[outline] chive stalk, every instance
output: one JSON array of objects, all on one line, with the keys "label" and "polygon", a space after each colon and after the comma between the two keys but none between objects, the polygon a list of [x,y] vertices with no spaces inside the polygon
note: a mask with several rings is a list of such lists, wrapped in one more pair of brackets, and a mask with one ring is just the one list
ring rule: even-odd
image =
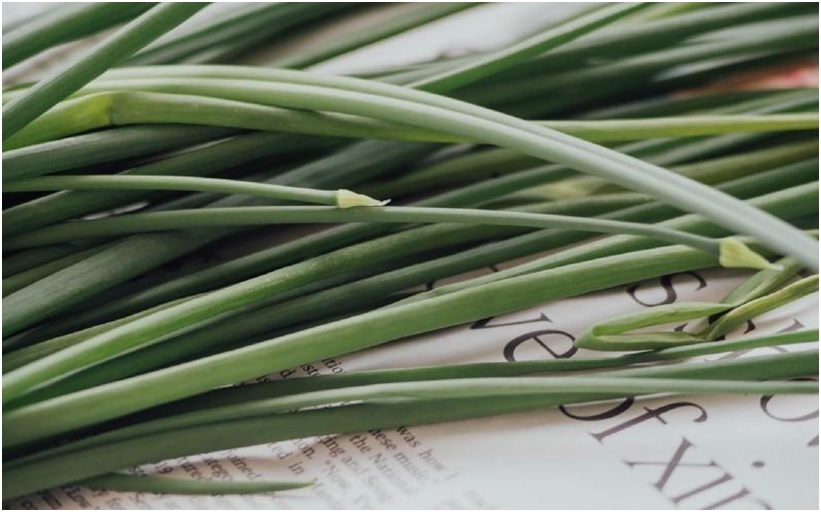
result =
[{"label": "chive stalk", "polygon": [[[441,399],[409,401],[392,404],[363,404],[269,416],[254,417],[177,430],[163,431],[141,437],[125,438],[119,442],[75,450],[70,446],[55,449],[53,457],[47,452],[9,464],[6,474],[9,482],[14,482],[14,494],[4,494],[6,498],[65,482],[67,478],[78,479],[107,472],[126,464],[133,464],[203,451],[205,441],[211,450],[330,433],[346,433],[391,426],[420,424],[501,414],[607,398],[614,395],[599,391],[590,394],[564,395],[548,395],[541,397],[492,400],[471,398],[451,400]],[[642,376],[651,378],[694,376],[705,379],[719,375],[734,380],[756,375],[760,378],[778,378],[786,375],[807,374],[818,370],[817,353],[789,354],[751,358],[741,361],[727,361],[678,366],[670,369],[661,367],[619,372],[623,379]],[[73,464],[74,471],[61,471],[67,464]]]},{"label": "chive stalk", "polygon": [[[374,311],[323,325],[250,346],[19,408],[4,414],[5,446],[18,446],[73,428],[77,428],[208,390],[214,387],[252,378],[306,362],[366,348],[407,336],[517,310],[541,302],[603,289],[636,280],[678,271],[692,270],[715,265],[715,258],[691,248],[670,247],[602,258],[495,282],[442,296]],[[159,341],[161,336],[180,330],[184,324],[190,324],[265,295],[271,287],[269,280],[263,277],[221,289],[115,328],[63,351],[60,357],[48,357],[5,375],[3,401],[15,400],[33,386],[66,371],[74,371],[122,352]],[[37,415],[46,415],[51,421],[36,421]]]},{"label": "chive stalk", "polygon": [[296,187],[213,178],[174,176],[95,176],[74,175],[69,176],[34,178],[8,184],[4,187],[6,192],[77,190],[160,190],[206,192],[217,192],[225,194],[236,194],[273,199],[331,205],[341,208],[348,208],[358,206],[379,206],[384,203],[347,190],[327,191]]},{"label": "chive stalk", "polygon": [[202,3],[172,4],[156,6],[107,38],[89,51],[67,68],[39,82],[23,95],[3,107],[3,142],[56,104],[110,68],[122,62],[135,52],[159,36],[183,22],[206,5]]},{"label": "chive stalk", "polygon": [[[203,83],[185,84],[186,89],[215,94],[246,93],[255,98],[288,107],[328,110],[357,115],[371,115],[384,120],[420,125],[467,136],[508,147],[542,158],[553,160],[616,182],[628,188],[644,192],[689,211],[701,213],[735,231],[755,236],[775,250],[785,250],[811,268],[817,268],[817,242],[778,220],[746,206],[713,189],[676,176],[656,166],[530,123],[457,101],[412,90],[348,78],[312,76],[295,71],[262,71],[248,68],[244,75],[269,77],[283,82],[263,84],[249,81],[234,90],[227,81],[212,80],[210,86]],[[196,69],[179,69],[178,73],[196,73]],[[260,90],[266,90],[265,100],[256,93]],[[220,68],[208,68],[218,73]],[[331,90],[325,84],[337,87]],[[233,69],[224,72],[235,73]]]},{"label": "chive stalk", "polygon": [[[461,223],[583,230],[606,233],[621,233],[652,237],[697,248],[715,256],[727,258],[728,266],[748,266],[743,263],[748,257],[751,268],[760,268],[767,263],[746,252],[743,244],[716,240],[643,224],[524,212],[506,212],[466,209],[405,207],[380,207],[361,209],[344,209],[306,206],[302,207],[244,207],[188,210],[148,213],[68,223],[45,228],[7,240],[6,247],[16,249],[52,244],[88,237],[192,228],[227,226],[267,225],[273,223],[383,222],[396,223]],[[336,195],[331,192],[331,200],[336,201]]]}]

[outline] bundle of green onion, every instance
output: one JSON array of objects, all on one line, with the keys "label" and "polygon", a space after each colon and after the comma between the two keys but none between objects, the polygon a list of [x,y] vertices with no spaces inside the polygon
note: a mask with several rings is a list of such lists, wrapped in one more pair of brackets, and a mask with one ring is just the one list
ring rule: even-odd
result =
[{"label": "bundle of green onion", "polygon": [[[51,47],[106,31],[87,51],[35,82],[7,85],[3,97],[4,266],[3,271],[3,493],[5,500],[69,482],[112,489],[181,493],[269,492],[300,487],[304,482],[199,482],[116,473],[132,466],[192,454],[309,436],[479,417],[547,407],[661,393],[818,393],[817,383],[794,380],[818,373],[817,349],[709,363],[684,363],[691,356],[818,340],[817,329],[717,342],[750,319],[818,291],[818,90],[806,87],[697,92],[718,81],[817,56],[818,6],[799,3],[681,4],[609,4],[587,10],[499,49],[344,76],[314,73],[308,68],[477,5],[441,3],[407,5],[263,3],[236,8],[193,28],[183,23],[205,3],[73,4],[4,28],[4,69],[26,63]],[[749,279],[718,303],[674,303],[588,327],[575,344],[593,350],[642,352],[621,356],[360,372],[233,387],[229,385],[407,337],[658,276],[713,267],[749,268]],[[417,293],[419,285],[526,256],[531,260],[496,273]],[[357,29],[308,45],[305,36],[356,19]],[[191,264],[196,255],[217,246],[226,257]],[[659,327],[686,320],[698,327],[685,332]],[[300,224],[343,224],[307,233]]]}]

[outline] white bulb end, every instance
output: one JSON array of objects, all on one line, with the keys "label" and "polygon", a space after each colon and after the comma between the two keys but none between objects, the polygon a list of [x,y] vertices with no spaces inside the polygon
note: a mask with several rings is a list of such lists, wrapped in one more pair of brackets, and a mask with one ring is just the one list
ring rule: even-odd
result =
[{"label": "white bulb end", "polygon": [[336,192],[336,205],[340,208],[365,207],[375,207],[384,206],[388,204],[390,200],[381,201],[362,194],[356,193],[352,191],[344,189],[341,189]]},{"label": "white bulb end", "polygon": [[763,270],[776,270],[780,267],[771,263],[765,258],[751,249],[746,244],[735,238],[724,238],[719,245],[719,262],[723,267],[730,268],[749,268]]}]

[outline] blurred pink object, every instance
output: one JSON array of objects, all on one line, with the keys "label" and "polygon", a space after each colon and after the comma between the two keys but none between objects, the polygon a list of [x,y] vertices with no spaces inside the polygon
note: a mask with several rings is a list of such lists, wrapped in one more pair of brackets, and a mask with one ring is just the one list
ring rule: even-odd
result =
[{"label": "blurred pink object", "polygon": [[690,96],[714,92],[761,89],[781,89],[805,87],[817,87],[819,83],[819,64],[816,58],[790,62],[765,70],[738,74],[704,87],[688,90],[675,94],[675,96]]}]

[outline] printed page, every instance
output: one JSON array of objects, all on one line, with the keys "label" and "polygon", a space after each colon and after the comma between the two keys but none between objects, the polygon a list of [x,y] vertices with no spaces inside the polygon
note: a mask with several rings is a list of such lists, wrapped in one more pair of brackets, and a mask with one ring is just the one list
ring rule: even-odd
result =
[{"label": "printed page", "polygon": [[[818,396],[697,396],[677,395],[638,400],[629,399],[434,425],[402,427],[323,436],[174,459],[140,467],[138,473],[157,473],[167,477],[212,480],[315,480],[311,488],[274,494],[196,497],[113,492],[70,486],[48,491],[7,504],[7,508],[24,509],[247,509],[580,509],[818,509]],[[294,378],[379,368],[396,368],[459,362],[498,362],[600,355],[571,347],[573,338],[596,321],[659,304],[693,300],[716,301],[744,279],[744,272],[710,271],[676,274],[579,298],[545,304],[528,310],[401,341],[353,355],[327,359],[282,372],[270,378]],[[810,297],[757,319],[727,338],[817,327],[817,296]],[[784,347],[708,356],[700,360],[715,360],[771,353]]]}]

